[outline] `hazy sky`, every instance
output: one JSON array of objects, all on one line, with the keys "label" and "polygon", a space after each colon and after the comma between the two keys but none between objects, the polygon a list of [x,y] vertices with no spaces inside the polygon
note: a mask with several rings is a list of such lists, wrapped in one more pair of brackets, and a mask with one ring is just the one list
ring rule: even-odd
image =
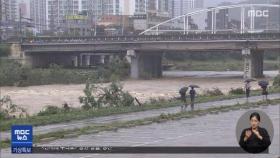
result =
[{"label": "hazy sky", "polygon": [[228,2],[237,3],[241,1],[244,1],[242,0],[204,0],[205,6],[205,7],[216,6],[220,3],[223,2]]}]

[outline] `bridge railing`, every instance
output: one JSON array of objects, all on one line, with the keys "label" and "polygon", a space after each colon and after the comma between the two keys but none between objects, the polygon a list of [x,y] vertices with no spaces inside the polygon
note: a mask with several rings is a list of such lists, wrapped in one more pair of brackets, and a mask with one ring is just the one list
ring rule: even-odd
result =
[{"label": "bridge railing", "polygon": [[152,41],[191,41],[224,40],[279,40],[280,38],[280,33],[256,33],[252,34],[248,33],[249,34],[198,34],[178,35],[174,34],[170,35],[152,35],[130,36],[107,36],[85,37],[46,37],[24,38],[23,40],[23,44],[36,44],[57,43],[92,43],[113,42],[131,42]]}]

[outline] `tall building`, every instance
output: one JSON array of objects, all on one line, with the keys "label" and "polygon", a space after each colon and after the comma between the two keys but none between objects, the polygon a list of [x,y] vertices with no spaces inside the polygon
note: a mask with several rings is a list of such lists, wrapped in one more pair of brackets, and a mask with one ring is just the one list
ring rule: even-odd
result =
[{"label": "tall building", "polygon": [[134,0],[135,5],[135,9],[133,14],[131,15],[135,15],[134,25],[134,29],[137,30],[144,30],[148,28],[166,20],[170,19],[171,15],[171,10],[173,8],[169,5],[173,4],[171,2],[171,0]]},{"label": "tall building", "polygon": [[76,15],[78,15],[83,8],[82,7],[81,9],[83,0],[30,0],[30,16],[35,26],[35,31],[39,33],[42,33],[43,31],[50,30],[50,32],[57,32],[65,21],[67,16]]},{"label": "tall building", "polygon": [[10,22],[11,21],[18,21],[19,19],[19,9],[17,0],[1,0],[2,10],[1,8],[2,12],[1,13],[2,17],[2,21]]},{"label": "tall building", "polygon": [[34,32],[37,33],[41,33],[46,30],[47,30],[47,27],[46,4],[47,1],[45,0],[30,0],[30,17],[32,20],[32,21],[34,28]]},{"label": "tall building", "polygon": [[172,5],[171,10],[172,17],[176,17],[182,15],[183,15],[190,12],[195,10],[202,9],[204,6],[204,0],[172,0],[171,5]]},{"label": "tall building", "polygon": [[87,12],[89,8],[88,3],[89,0],[81,0],[81,11],[83,12]]},{"label": "tall building", "polygon": [[29,13],[27,3],[23,2],[25,1],[20,1],[18,4],[18,6],[21,12],[21,16],[28,18],[29,17]]},{"label": "tall building", "polygon": [[[88,10],[89,13],[93,15],[99,15],[97,16],[108,15],[119,15],[121,14],[120,3],[121,0],[86,0],[88,1],[83,0],[82,4],[82,8]],[[88,6],[83,6],[86,5]]]},{"label": "tall building", "polygon": [[147,8],[147,2],[146,1],[148,0],[134,0],[135,6],[135,10],[133,14],[137,15],[138,14],[146,14]]},{"label": "tall building", "polygon": [[170,1],[172,0],[81,0],[81,9],[82,11],[86,11],[91,14],[94,15],[100,15],[98,16],[107,15],[142,15],[147,13],[147,11],[157,12],[161,14],[165,13],[167,12],[168,14],[170,7]]},{"label": "tall building", "polygon": [[146,0],[145,3],[146,3],[145,7],[146,5],[146,9],[144,13],[145,15],[147,12],[154,13],[157,15],[155,16],[160,16],[164,17],[169,16],[169,8],[170,10],[169,4],[170,6],[169,0]]},{"label": "tall building", "polygon": [[[154,0],[156,1],[152,4],[155,6],[150,6],[152,7],[148,9],[155,10],[157,12],[157,16],[164,17],[169,17],[169,8],[170,10],[169,3],[170,5],[169,0]],[[151,1],[153,0],[149,0]]]},{"label": "tall building", "polygon": [[122,8],[122,14],[125,15],[133,15],[131,14],[134,10],[135,8],[136,7],[132,5],[134,4],[132,0],[123,0],[122,2],[121,0],[121,5],[120,5]]},{"label": "tall building", "polygon": [[14,37],[18,36],[20,32],[19,29],[19,8],[17,0],[1,0],[1,39],[6,40],[4,39],[9,39],[10,37]]},{"label": "tall building", "polygon": [[65,20],[66,16],[77,15],[81,10],[80,6],[81,4],[81,0],[47,0],[46,8],[47,14],[46,13],[47,17],[46,18],[48,29],[51,31],[59,30],[59,29],[61,25]]}]

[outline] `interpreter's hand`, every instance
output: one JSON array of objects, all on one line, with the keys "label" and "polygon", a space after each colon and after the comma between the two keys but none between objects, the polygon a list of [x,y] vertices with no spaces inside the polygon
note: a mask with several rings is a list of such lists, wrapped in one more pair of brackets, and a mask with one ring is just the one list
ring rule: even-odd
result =
[{"label": "interpreter's hand", "polygon": [[252,131],[250,130],[246,130],[245,134],[244,141],[247,141],[250,136],[252,135]]},{"label": "interpreter's hand", "polygon": [[260,134],[258,130],[254,129],[252,130],[255,135],[260,139],[262,140],[263,138]]}]

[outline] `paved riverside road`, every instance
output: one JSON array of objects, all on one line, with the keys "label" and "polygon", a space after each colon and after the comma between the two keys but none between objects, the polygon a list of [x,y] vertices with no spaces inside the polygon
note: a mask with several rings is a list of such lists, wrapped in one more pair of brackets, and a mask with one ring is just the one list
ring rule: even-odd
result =
[{"label": "paved riverside road", "polygon": [[[39,145],[51,145],[59,146],[57,145],[72,146],[238,146],[235,130],[236,124],[241,115],[247,111],[253,109],[242,109],[242,110],[226,112],[217,114],[210,114],[189,119],[183,119],[174,121],[170,121],[162,123],[155,123],[147,125],[113,131],[102,132],[97,134],[83,135],[76,138],[62,139],[51,142],[52,143],[38,144]],[[6,149],[2,151],[2,158],[48,158],[52,157],[61,158],[120,158],[196,158],[255,158],[276,158],[280,155],[279,150],[279,144],[280,140],[279,133],[280,105],[275,105],[273,106],[265,106],[256,109],[266,112],[272,120],[274,127],[274,136],[269,150],[269,154],[262,154],[258,155],[252,154],[199,154],[196,155],[192,154],[114,154],[70,154],[72,155],[65,154],[55,155],[45,154],[23,155],[14,155],[10,154],[10,149]]]},{"label": "paved riverside road", "polygon": [[[73,121],[65,123],[54,124],[35,127],[33,127],[33,131],[34,135],[38,134],[42,134],[62,130],[66,130],[85,127],[94,123],[109,123],[117,121],[124,121],[135,120],[149,117],[153,117],[158,116],[163,113],[176,113],[181,111],[180,106],[176,107],[166,108],[152,110],[122,114],[113,115],[109,116],[99,117],[82,120],[77,121]],[[236,98],[238,99],[233,99],[220,101],[216,101],[204,103],[197,104],[195,105],[195,109],[205,109],[207,108],[220,106],[222,105],[227,106],[233,105],[238,103],[242,103],[241,104],[246,102],[246,98]],[[250,97],[249,102],[257,102],[262,100],[264,98],[261,96],[252,96],[254,97]],[[2,132],[1,134],[1,138],[2,140],[9,139],[10,137],[10,131],[6,132]],[[280,93],[276,93],[278,94],[272,94],[267,97],[270,99],[275,99],[280,98]]]}]

